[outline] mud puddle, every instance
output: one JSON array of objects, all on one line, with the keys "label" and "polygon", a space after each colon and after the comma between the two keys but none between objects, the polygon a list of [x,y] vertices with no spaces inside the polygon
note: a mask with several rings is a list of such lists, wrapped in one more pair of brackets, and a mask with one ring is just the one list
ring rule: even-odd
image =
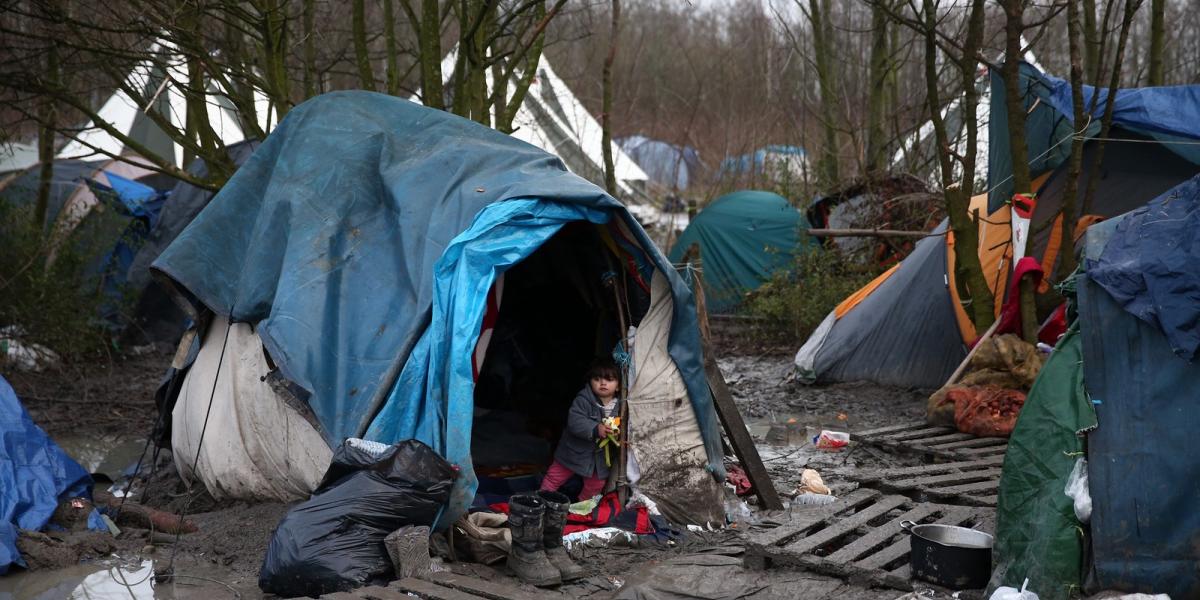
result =
[{"label": "mud puddle", "polygon": [[141,558],[125,559],[114,557],[107,560],[60,569],[33,571],[16,571],[0,578],[0,600],[165,600],[210,599],[245,597],[249,591],[256,598],[258,590],[238,590],[223,581],[222,572],[206,572],[203,576],[188,572],[158,582],[155,577],[155,560]]},{"label": "mud puddle", "polygon": [[111,434],[107,435],[68,434],[55,436],[55,442],[71,457],[90,473],[103,473],[115,481],[124,470],[135,464],[146,445],[143,438]]}]

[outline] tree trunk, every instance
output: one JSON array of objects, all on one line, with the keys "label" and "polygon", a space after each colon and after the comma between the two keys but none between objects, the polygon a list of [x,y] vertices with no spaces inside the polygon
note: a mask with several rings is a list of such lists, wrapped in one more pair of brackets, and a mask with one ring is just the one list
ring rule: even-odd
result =
[{"label": "tree trunk", "polygon": [[[978,223],[968,212],[975,173],[975,160],[977,152],[978,124],[974,118],[964,118],[967,131],[967,148],[962,157],[962,180],[955,186],[953,167],[949,153],[949,142],[945,124],[941,116],[941,103],[939,95],[936,62],[937,42],[937,18],[934,0],[924,0],[925,69],[928,104],[938,146],[937,152],[950,227],[954,237],[955,265],[955,280],[960,298],[970,300],[972,320],[977,330],[984,330],[994,322],[994,300],[978,258]],[[972,0],[967,33],[961,56],[956,61],[964,91],[963,115],[975,115],[978,102],[978,91],[975,80],[978,54],[983,38],[985,13],[983,0]]]},{"label": "tree trunk", "polygon": [[1084,52],[1084,70],[1087,83],[1095,85],[1098,78],[1098,72],[1100,57],[1100,35],[1097,29],[1097,11],[1096,0],[1082,0]]},{"label": "tree trunk", "polygon": [[369,58],[365,17],[365,0],[352,0],[352,33],[356,64],[362,89],[376,91],[376,84],[372,66]]},{"label": "tree trunk", "polygon": [[303,80],[305,99],[316,96],[318,92],[318,86],[315,60],[316,54],[314,16],[315,10],[315,0],[303,0],[303,21],[302,25],[304,33],[303,57]]},{"label": "tree trunk", "polygon": [[1026,115],[1022,91],[1019,84],[1020,65],[1023,57],[1021,41],[1024,28],[1023,17],[1025,0],[1004,0],[1006,53],[1002,73],[1005,86],[1006,105],[1013,175],[1014,194],[1031,194],[1031,178],[1026,140]]},{"label": "tree trunk", "polygon": [[866,151],[866,169],[868,173],[879,171],[885,168],[886,145],[883,123],[889,86],[890,64],[888,20],[885,8],[882,3],[873,5],[872,12],[872,41],[870,59],[871,83],[868,93],[868,129]]},{"label": "tree trunk", "polygon": [[1024,276],[1019,282],[1019,295],[1021,322],[1021,333],[1023,340],[1030,344],[1036,345],[1038,325],[1035,301],[1035,286],[1030,276]]},{"label": "tree trunk", "polygon": [[[445,105],[443,85],[441,37],[439,1],[435,0],[422,0],[421,20],[417,30],[422,84],[422,97],[424,105],[444,111]],[[460,47],[459,54],[463,52]]]},{"label": "tree trunk", "polygon": [[[40,166],[39,173],[39,182],[33,217],[34,230],[40,235],[48,234],[46,223],[54,165],[55,146],[54,142],[57,123],[57,110],[51,98],[43,98],[39,113],[40,127],[38,141],[38,150]],[[59,64],[57,46],[52,44],[47,54],[47,78],[56,86],[59,82]]]},{"label": "tree trunk", "polygon": [[609,46],[602,73],[603,96],[602,101],[602,146],[605,176],[605,187],[609,194],[615,197],[618,193],[618,189],[612,150],[612,125],[613,83],[613,68],[619,44],[620,18],[620,0],[611,0],[611,24]]},{"label": "tree trunk", "polygon": [[809,13],[820,94],[823,141],[818,167],[819,185],[827,190],[839,181],[838,147],[834,113],[837,100],[836,85],[836,77],[832,68],[832,40],[830,39],[832,31],[829,0],[809,0]]},{"label": "tree trunk", "polygon": [[266,0],[264,12],[264,62],[269,89],[268,93],[275,111],[275,122],[281,121],[292,105],[290,86],[287,68],[288,49],[287,38],[287,20],[283,13],[284,9],[279,5],[279,0]]},{"label": "tree trunk", "polygon": [[[1074,231],[1079,179],[1081,169],[1084,143],[1083,135],[1075,137],[1072,141],[1066,186],[1064,191],[1062,213],[1061,248],[1071,248],[1071,251],[1060,251],[1056,281],[1064,281],[1075,270],[1076,262],[1073,249]],[[1067,22],[1070,64],[1070,78],[1072,89],[1072,101],[1074,117],[1074,127],[1079,129],[1086,121],[1082,92],[1083,80],[1083,69],[1080,45],[1081,28],[1079,20],[1079,9],[1075,0],[1069,0],[1067,6]]]},{"label": "tree trunk", "polygon": [[[1105,140],[1110,132],[1113,118],[1114,106],[1120,86],[1124,54],[1129,33],[1136,12],[1140,5],[1142,0],[1126,0],[1123,15],[1115,58],[1113,63],[1104,113],[1102,118],[1099,144],[1089,166],[1088,179],[1083,205],[1083,214],[1090,214],[1092,210],[1092,203],[1096,187],[1099,181],[1100,172],[1106,144]],[[1093,94],[1093,102],[1099,94]]]},{"label": "tree trunk", "polygon": [[393,7],[394,0],[383,0],[386,61],[386,88],[389,95],[398,95],[400,88],[400,77],[398,68],[395,27],[395,17]]},{"label": "tree trunk", "polygon": [[1165,28],[1165,14],[1166,0],[1152,0],[1151,11],[1151,34],[1149,58],[1149,86],[1164,86],[1164,64]]}]

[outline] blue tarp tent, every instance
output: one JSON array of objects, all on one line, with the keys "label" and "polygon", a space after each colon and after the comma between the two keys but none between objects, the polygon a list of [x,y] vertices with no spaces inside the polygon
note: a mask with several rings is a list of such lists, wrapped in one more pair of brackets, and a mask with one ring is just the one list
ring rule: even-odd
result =
[{"label": "blue tarp tent", "polygon": [[[49,438],[32,420],[21,404],[9,383],[0,375],[0,575],[6,573],[12,565],[25,566],[15,545],[19,529],[38,531],[46,526],[57,507],[60,498],[90,497],[91,476]],[[93,512],[93,519],[88,523],[99,524],[98,517]]]},{"label": "blue tarp tent", "polygon": [[[455,515],[470,503],[476,486],[471,454],[475,362],[490,296],[498,279],[560,233],[581,223],[599,243],[586,254],[612,263],[630,284],[633,323],[643,315],[663,315],[659,387],[678,382],[676,407],[686,407],[686,416],[668,425],[694,430],[698,465],[709,481],[723,476],[719,431],[705,377],[691,292],[623,206],[594,185],[568,172],[558,159],[534,147],[467,120],[382,94],[336,91],[295,107],[214,199],[153,264],[153,269],[191,306],[198,322],[208,310],[237,323],[250,323],[280,375],[303,395],[329,445],[357,435],[387,443],[413,437],[430,445],[463,471],[449,513]],[[543,276],[545,285],[586,286],[582,264],[575,273],[564,267]],[[631,435],[636,435],[636,402],[631,400]],[[499,317],[516,310],[501,302]],[[656,289],[666,312],[656,310]],[[637,390],[640,375],[634,375],[630,393]],[[646,316],[639,329],[653,328]]]},{"label": "blue tarp tent", "polygon": [[[1070,82],[1041,72],[1027,63],[1021,63],[1019,74],[1019,83],[1026,112],[1026,141],[1032,177],[1061,167],[1069,157],[1071,146],[1069,139],[1076,129],[1083,129],[1082,135],[1089,139],[1098,136],[1109,95],[1108,90],[1085,85],[1082,91],[1085,109],[1090,117],[1085,127],[1075,125]],[[1200,165],[1200,151],[1194,142],[1200,139],[1200,85],[1119,89],[1114,97],[1112,138],[1150,138],[1188,162]],[[1013,194],[1011,149],[1009,142],[1005,87],[999,69],[991,70],[991,117],[988,124],[989,132],[988,176],[989,182],[989,213],[1002,207]],[[1148,147],[1143,143],[1134,143],[1139,147]],[[1093,96],[1097,102],[1092,109]],[[1184,144],[1171,144],[1181,140]]]},{"label": "blue tarp tent", "polygon": [[672,190],[684,190],[698,179],[703,166],[698,152],[693,148],[636,135],[620,139],[618,143],[623,151],[630,156],[653,181]]}]

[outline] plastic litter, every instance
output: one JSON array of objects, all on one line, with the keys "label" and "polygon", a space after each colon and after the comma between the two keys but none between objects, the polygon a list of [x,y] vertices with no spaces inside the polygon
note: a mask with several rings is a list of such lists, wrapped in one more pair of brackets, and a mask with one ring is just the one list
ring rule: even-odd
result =
[{"label": "plastic litter", "polygon": [[393,575],[393,565],[384,541],[389,534],[407,525],[434,526],[448,500],[456,473],[452,466],[426,445],[412,439],[391,446],[384,446],[351,439],[344,442],[335,450],[331,464],[321,484],[310,499],[292,508],[274,531],[259,577],[259,586],[263,591],[286,597],[318,596],[387,580]]},{"label": "plastic litter", "polygon": [[804,469],[801,474],[801,478],[796,490],[797,495],[808,493],[822,495],[828,495],[832,492],[826,485],[818,472],[812,469]]},{"label": "plastic litter", "polygon": [[1027,590],[1028,582],[1027,577],[1019,590],[1011,587],[998,587],[989,598],[989,600],[1039,600],[1039,596],[1035,593]]},{"label": "plastic litter", "polygon": [[806,492],[794,497],[791,503],[794,506],[802,505],[807,506],[815,506],[831,504],[837,500],[837,497],[829,494],[821,494]]},{"label": "plastic litter", "polygon": [[1089,523],[1092,510],[1092,502],[1088,485],[1088,478],[1087,459],[1081,457],[1077,461],[1065,485],[1064,493],[1074,501],[1074,513],[1081,523]]},{"label": "plastic litter", "polygon": [[850,436],[848,433],[828,430],[822,430],[819,435],[813,437],[813,443],[816,448],[830,450],[840,449],[847,446],[850,441]]},{"label": "plastic litter", "polygon": [[25,342],[20,339],[27,334],[20,326],[12,325],[0,329],[0,363],[10,365],[20,371],[29,372],[42,372],[48,367],[57,366],[61,360],[58,354],[43,345]]}]

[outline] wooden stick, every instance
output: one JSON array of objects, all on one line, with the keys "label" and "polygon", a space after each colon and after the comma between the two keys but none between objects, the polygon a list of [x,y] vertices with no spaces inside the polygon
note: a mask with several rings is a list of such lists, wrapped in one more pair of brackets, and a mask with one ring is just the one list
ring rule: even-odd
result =
[{"label": "wooden stick", "polygon": [[[715,408],[735,453],[764,508],[772,510],[782,510],[782,503],[761,459],[756,447],[729,391],[710,344],[710,333],[701,275],[698,271],[693,274],[695,278],[694,292],[698,323],[701,334],[705,369]],[[700,261],[700,250],[698,244],[691,244],[685,255],[685,263],[694,256],[695,261]]]},{"label": "wooden stick", "polygon": [[808,229],[807,234],[816,237],[896,237],[921,238],[944,235],[939,233],[878,229]]},{"label": "wooden stick", "polygon": [[952,374],[943,387],[952,385],[956,382],[966,369],[970,361],[975,355],[984,342],[992,336],[1000,324],[1000,319],[997,319],[976,343],[964,359]]}]

